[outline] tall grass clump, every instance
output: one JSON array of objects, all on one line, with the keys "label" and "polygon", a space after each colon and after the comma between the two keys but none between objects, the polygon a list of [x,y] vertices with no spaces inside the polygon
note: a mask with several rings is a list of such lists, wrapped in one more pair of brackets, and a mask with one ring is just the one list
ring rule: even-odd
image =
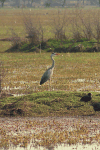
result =
[{"label": "tall grass clump", "polygon": [[27,35],[26,38],[28,38],[30,43],[35,44],[36,42],[36,45],[39,41],[39,32],[36,27],[32,21],[30,17],[28,18],[24,18],[24,23]]},{"label": "tall grass clump", "polygon": [[100,17],[100,12],[99,8],[98,10],[85,10],[83,9],[79,10],[77,9],[73,11],[74,16],[72,20],[72,28],[73,38],[76,38],[76,40],[81,38],[86,38],[89,42],[91,39],[95,39],[98,43],[100,39],[100,20],[99,15]]},{"label": "tall grass clump", "polygon": [[[88,41],[93,44],[92,48],[95,48],[96,51],[100,51],[99,50],[100,45],[99,47],[100,35],[100,21],[99,17],[100,15],[100,11],[99,9],[95,10],[90,10],[78,9],[78,8],[75,10],[73,10],[73,17],[71,21],[71,25],[72,39],[74,39],[74,42]],[[83,48],[84,50],[84,45]],[[89,48],[88,46],[87,49]]]},{"label": "tall grass clump", "polygon": [[85,11],[87,12],[80,11],[79,17],[80,19],[80,21],[82,25],[81,29],[83,33],[83,37],[87,39],[89,42],[93,37],[93,24],[92,26],[93,18],[92,19],[93,12],[90,10],[87,11],[89,12]]},{"label": "tall grass clump", "polygon": [[56,15],[57,16],[53,18],[53,30],[55,37],[56,40],[61,40],[61,41],[66,39],[67,38],[66,33],[67,19],[66,15],[67,16],[66,11],[63,12],[63,13],[59,10],[58,11]]},{"label": "tall grass clump", "polygon": [[13,48],[18,49],[20,44],[21,44],[21,39],[15,31],[14,28],[9,29],[11,30],[11,38],[10,39],[12,43],[12,47],[15,47]]},{"label": "tall grass clump", "polygon": [[97,43],[97,49],[99,49],[100,45],[99,47],[100,43],[100,10],[99,10],[95,13],[94,20],[94,28],[95,32],[94,37],[96,39]]},{"label": "tall grass clump", "polygon": [[[50,51],[52,47],[52,51],[57,51],[59,47],[60,48],[62,52],[66,52],[93,51],[99,51],[100,31],[100,20],[99,18],[100,14],[100,10],[98,9],[87,9],[81,8],[83,9],[78,8],[68,9],[62,9],[56,10],[56,9],[52,11],[50,10],[41,10],[41,12],[37,10],[30,10],[32,11],[26,10],[22,11],[20,15],[15,18],[16,22],[13,27],[18,30],[18,31],[18,33],[13,30],[15,29],[11,29],[11,38],[12,44],[15,49],[19,49],[19,51],[27,51],[27,52],[41,49],[45,49],[46,51]],[[21,34],[24,36],[22,40],[22,36],[20,38],[21,33],[19,30],[21,31],[21,28],[18,27],[22,25],[23,33]],[[53,38],[51,46],[48,41],[50,41],[51,38],[52,40]],[[21,25],[17,26],[19,24],[18,19],[20,20],[20,24]],[[79,49],[80,45],[81,43],[81,49],[80,47]],[[90,43],[92,44],[90,46],[89,42]]]},{"label": "tall grass clump", "polygon": [[93,15],[91,11],[92,10],[88,10],[88,11],[76,9],[76,10],[73,11],[74,16],[72,20],[72,38],[76,40],[76,41],[80,41],[80,39],[84,38],[88,40],[88,41],[92,39],[93,37],[93,29],[94,27],[92,23],[93,22],[93,18],[92,15]]},{"label": "tall grass clump", "polygon": [[77,9],[74,13],[73,11],[74,16],[71,21],[72,22],[71,27],[72,25],[72,32],[71,30],[72,34],[72,39],[74,39],[76,41],[80,41],[81,38],[82,40],[83,35],[82,37],[81,27],[80,29],[81,24],[80,26],[79,16],[79,12]]},{"label": "tall grass clump", "polygon": [[[36,24],[36,20],[35,20],[31,18],[31,14],[24,14],[23,20],[26,32],[27,36],[25,37],[29,39],[29,43],[37,45],[38,44],[44,41],[44,29],[42,25],[39,17],[35,18],[37,19],[37,22]],[[34,15],[33,13],[32,15]]]},{"label": "tall grass clump", "polygon": [[15,27],[12,27],[9,29],[11,33],[9,34],[11,34],[9,38],[5,39],[6,40],[10,41],[11,43],[11,47],[5,51],[8,52],[20,52],[20,48],[26,43],[26,39],[25,38],[21,38],[18,34],[14,28]]}]

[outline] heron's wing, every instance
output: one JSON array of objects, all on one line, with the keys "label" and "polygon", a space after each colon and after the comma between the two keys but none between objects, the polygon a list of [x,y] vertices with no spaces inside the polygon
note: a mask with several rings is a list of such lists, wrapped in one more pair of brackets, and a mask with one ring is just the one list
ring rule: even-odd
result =
[{"label": "heron's wing", "polygon": [[50,69],[46,70],[46,71],[43,75],[40,82],[40,85],[44,83],[48,80],[49,80],[52,72],[52,69],[48,68]]}]

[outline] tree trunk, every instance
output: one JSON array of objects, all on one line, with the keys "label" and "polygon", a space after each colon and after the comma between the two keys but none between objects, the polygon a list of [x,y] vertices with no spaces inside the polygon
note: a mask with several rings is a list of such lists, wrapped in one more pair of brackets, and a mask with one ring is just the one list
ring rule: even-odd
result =
[{"label": "tree trunk", "polygon": [[31,6],[32,8],[33,1],[34,0],[31,0]]},{"label": "tree trunk", "polygon": [[25,5],[25,1],[27,0],[23,0],[24,2],[24,7]]},{"label": "tree trunk", "polygon": [[84,0],[83,1],[83,6],[84,4]]},{"label": "tree trunk", "polygon": [[79,4],[79,0],[77,0],[77,6]]},{"label": "tree trunk", "polygon": [[31,0],[28,0],[28,4],[29,6],[29,1]]},{"label": "tree trunk", "polygon": [[66,0],[64,0],[62,7],[64,7],[66,2]]},{"label": "tree trunk", "polygon": [[16,0],[15,5],[18,7],[20,7],[20,0]]},{"label": "tree trunk", "polygon": [[28,7],[30,7],[30,0],[28,0],[27,8]]},{"label": "tree trunk", "polygon": [[1,2],[1,6],[3,7],[4,6],[4,2],[5,1]]}]

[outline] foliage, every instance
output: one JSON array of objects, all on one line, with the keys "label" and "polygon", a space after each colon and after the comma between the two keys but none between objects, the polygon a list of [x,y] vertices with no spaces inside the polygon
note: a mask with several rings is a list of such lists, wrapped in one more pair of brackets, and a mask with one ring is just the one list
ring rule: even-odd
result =
[{"label": "foliage", "polygon": [[51,3],[46,2],[45,5],[46,7],[50,7]]},{"label": "foliage", "polygon": [[[95,9],[94,10],[88,9],[89,10],[81,9],[77,9],[79,8],[71,10],[71,9],[65,10],[67,9],[54,10],[54,14],[51,13],[53,12],[48,9],[49,10],[42,10],[40,15],[39,16],[37,10],[31,10],[30,12],[27,10],[23,11],[22,15],[17,15],[19,14],[18,10],[15,10],[14,18],[9,22],[11,16],[13,11],[11,9],[10,14],[6,19],[4,14],[4,16],[1,15],[1,21],[3,16],[3,21],[0,26],[4,30],[1,30],[1,37],[6,37],[0,40],[8,41],[12,41],[11,51],[9,47],[9,51],[13,52],[18,51],[28,52],[33,50],[34,51],[41,51],[38,49],[42,49],[46,51],[69,52],[87,52],[100,51],[99,41],[100,41],[99,31],[100,29],[100,22],[99,15],[100,11]],[[28,46],[26,51],[26,47],[24,51],[24,49],[25,45],[21,45],[26,43]],[[2,27],[2,23],[5,25],[7,20],[7,26]],[[52,43],[48,41],[53,38]],[[9,25],[13,27],[10,27],[11,30],[9,30]],[[94,15],[96,17],[91,17]],[[8,34],[6,34],[6,29]],[[3,11],[2,9],[2,13],[4,13]],[[13,22],[12,24],[10,23]],[[23,26],[24,23],[24,28]]]},{"label": "foliage", "polygon": [[[80,98],[85,94],[81,92],[68,92],[58,91],[48,92],[44,91],[46,92],[41,92],[35,93],[25,96],[15,98],[11,97],[7,98],[4,98],[3,101],[1,99],[0,111],[1,109],[0,114],[2,116],[14,116],[18,115],[27,116],[61,116],[68,115],[66,116],[86,115],[90,115],[94,114],[94,112],[93,107],[88,105],[84,104],[84,102],[80,102]],[[93,97],[94,101],[99,99],[97,93],[93,93],[94,95]]]},{"label": "foliage", "polygon": [[[89,40],[85,38],[81,38],[81,39],[78,40],[80,41],[75,41],[75,39],[67,40],[63,40],[49,39],[48,41],[44,42],[41,43],[41,46],[42,52],[57,52],[61,53],[61,52],[65,53],[70,52],[99,52],[100,50],[100,49],[97,48],[95,44],[95,41],[94,40],[88,41]],[[27,42],[22,42],[18,45],[20,46],[16,45],[14,45],[9,49],[5,52],[38,52],[39,54],[40,50],[40,44],[36,44],[38,45],[31,43],[28,44]],[[19,47],[16,47],[17,46]]]},{"label": "foliage", "polygon": [[2,4],[2,8],[4,4],[4,2],[7,0],[0,0]]}]

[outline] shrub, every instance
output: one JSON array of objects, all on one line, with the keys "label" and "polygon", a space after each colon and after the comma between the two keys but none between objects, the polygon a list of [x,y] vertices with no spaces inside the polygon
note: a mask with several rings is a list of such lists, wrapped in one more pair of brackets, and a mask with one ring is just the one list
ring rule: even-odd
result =
[{"label": "shrub", "polygon": [[67,38],[65,32],[67,31],[65,29],[67,20],[66,19],[66,12],[64,12],[63,16],[64,17],[60,16],[60,12],[58,9],[57,17],[53,19],[53,23],[54,27],[53,31],[54,31],[56,41],[57,40],[61,40],[61,41]]},{"label": "shrub", "polygon": [[24,20],[24,23],[27,35],[26,38],[28,38],[30,43],[34,44],[38,44],[39,42],[39,32],[32,22],[31,18],[28,18]]},{"label": "shrub", "polygon": [[14,30],[13,28],[9,29],[11,30],[11,38],[10,39],[12,43],[12,47],[15,47],[13,48],[18,49],[19,46],[21,42],[21,39],[18,35]]}]

